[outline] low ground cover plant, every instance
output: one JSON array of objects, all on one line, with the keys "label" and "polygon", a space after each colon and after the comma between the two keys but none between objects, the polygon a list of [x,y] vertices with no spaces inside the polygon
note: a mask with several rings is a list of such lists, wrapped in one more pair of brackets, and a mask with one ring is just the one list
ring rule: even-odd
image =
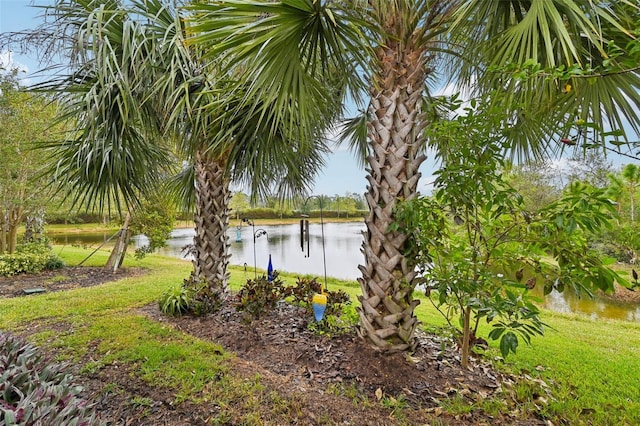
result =
[{"label": "low ground cover plant", "polygon": [[81,388],[75,385],[65,365],[53,362],[41,354],[38,349],[21,338],[0,331],[0,425],[34,425],[38,424],[57,425],[96,425],[100,424],[95,418],[93,406],[79,396]]},{"label": "low ground cover plant", "polygon": [[[277,271],[273,271],[271,279],[264,275],[246,281],[233,296],[235,309],[244,313],[246,322],[250,322],[259,318],[275,308],[279,302],[289,302],[305,308],[309,316],[313,317],[312,302],[313,295],[317,293],[324,293],[327,297],[327,306],[322,321],[310,323],[310,327],[313,331],[324,334],[340,334],[357,324],[357,312],[350,306],[351,298],[342,288],[334,291],[323,289],[322,284],[318,282],[316,278],[298,277],[294,285],[288,285],[280,279]],[[164,292],[159,301],[159,309],[166,315],[176,316],[191,314],[198,316],[215,310],[220,307],[212,307],[204,308],[202,300],[204,284],[198,291],[188,279],[182,285],[170,288]]]}]

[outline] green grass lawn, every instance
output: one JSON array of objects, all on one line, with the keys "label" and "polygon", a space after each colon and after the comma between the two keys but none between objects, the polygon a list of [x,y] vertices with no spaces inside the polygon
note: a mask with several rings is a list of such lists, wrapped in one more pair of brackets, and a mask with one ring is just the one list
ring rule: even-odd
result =
[{"label": "green grass lawn", "polygon": [[[255,394],[263,392],[256,382],[250,386],[227,377],[219,389],[209,389],[206,384],[214,369],[225,369],[226,354],[215,344],[194,339],[182,333],[131,313],[131,308],[155,302],[166,289],[179,284],[190,274],[190,263],[177,259],[153,255],[141,260],[127,259],[125,266],[149,268],[149,274],[93,287],[33,296],[0,300],[0,330],[19,330],[34,322],[68,322],[75,332],[53,337],[45,331],[31,337],[37,343],[58,346],[67,357],[78,357],[87,341],[100,341],[100,349],[106,356],[140,364],[141,371],[151,383],[158,382],[160,373],[170,378],[181,398],[219,398],[222,405],[239,396],[245,401],[244,414],[261,401]],[[556,424],[634,425],[640,422],[640,324],[613,320],[592,320],[582,317],[543,311],[541,318],[551,327],[544,337],[534,338],[531,347],[522,346],[504,362],[496,361],[500,368],[541,379],[551,387],[552,395],[544,400],[535,398],[536,389],[527,386],[517,390],[522,410],[539,410]],[[426,328],[444,325],[444,321],[425,298],[415,312]],[[87,256],[89,250],[66,246],[53,248],[70,265],[76,264]],[[342,288],[355,300],[360,291],[358,283],[329,279],[329,289]],[[231,288],[238,289],[246,279],[242,267],[231,267]],[[100,250],[85,265],[102,265],[106,260],[108,252]],[[294,283],[296,275],[280,275],[287,282]],[[496,357],[499,352],[493,348],[489,354]]]}]

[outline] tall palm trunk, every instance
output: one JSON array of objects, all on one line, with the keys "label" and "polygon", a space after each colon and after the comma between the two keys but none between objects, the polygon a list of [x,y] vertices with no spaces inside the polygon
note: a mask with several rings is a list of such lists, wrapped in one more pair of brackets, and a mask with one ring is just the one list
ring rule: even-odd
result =
[{"label": "tall palm trunk", "polygon": [[193,272],[191,277],[192,281],[206,283],[216,301],[220,301],[226,293],[229,275],[227,271],[228,260],[230,256],[228,236],[226,235],[229,219],[229,204],[231,197],[229,189],[229,180],[226,175],[223,162],[208,158],[198,153],[196,157],[195,168],[196,201]]},{"label": "tall palm trunk", "polygon": [[[365,220],[367,228],[363,249],[365,257],[365,266],[359,266],[363,276],[359,279],[362,290],[360,313],[360,334],[375,347],[390,352],[409,350],[413,345],[413,337],[417,322],[413,312],[419,301],[412,298],[416,275],[413,261],[404,257],[403,252],[408,236],[401,233],[387,231],[394,218],[394,209],[398,201],[410,199],[417,196],[418,170],[425,157],[418,154],[416,142],[420,120],[420,109],[425,73],[421,46],[401,46],[394,39],[389,39],[376,51],[379,69],[374,77],[370,110],[371,120],[368,127],[368,138],[373,154],[367,158],[369,166],[367,179],[369,183],[366,198],[371,212]],[[388,22],[393,30],[394,22]]]}]

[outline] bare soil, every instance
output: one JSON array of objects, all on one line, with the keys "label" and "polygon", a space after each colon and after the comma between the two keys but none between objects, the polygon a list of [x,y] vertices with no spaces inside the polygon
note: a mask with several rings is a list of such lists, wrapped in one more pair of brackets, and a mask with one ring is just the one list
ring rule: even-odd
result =
[{"label": "bare soil", "polygon": [[599,292],[600,297],[615,302],[630,304],[636,304],[640,303],[640,289],[630,289],[616,284],[613,293],[607,294],[609,293]]},{"label": "bare soil", "polygon": [[6,277],[0,276],[0,297],[10,297],[25,296],[29,293],[36,294],[42,292],[49,292],[60,291],[83,287],[88,287],[120,279],[131,276],[138,276],[144,274],[146,270],[139,268],[122,268],[115,272],[99,267],[65,267],[63,268],[43,271],[37,274],[22,274]]},{"label": "bare soil", "polygon": [[[140,313],[202,339],[215,341],[238,356],[232,358],[232,371],[237,377],[250,379],[258,375],[267,392],[275,392],[283,398],[297,402],[298,410],[273,417],[274,407],[262,407],[258,424],[335,425],[419,425],[430,424],[475,425],[540,425],[547,424],[533,413],[521,412],[505,392],[517,379],[496,372],[487,361],[477,357],[472,361],[473,367],[468,369],[461,368],[458,349],[454,343],[442,337],[419,333],[417,350],[409,356],[402,354],[387,355],[374,351],[363,342],[353,330],[338,336],[323,336],[309,330],[308,325],[313,319],[304,309],[281,303],[271,313],[251,323],[230,304],[215,314],[202,317],[168,317],[159,312],[156,303],[140,308]],[[213,402],[194,403],[188,402],[176,403],[174,393],[168,388],[151,386],[136,375],[132,365],[109,364],[92,374],[80,369],[82,363],[101,358],[94,348],[88,347],[83,361],[74,369],[74,381],[84,387],[85,397],[94,403],[101,419],[109,425],[181,425],[242,424],[231,419],[220,422],[220,408]],[[126,276],[141,274],[143,270],[127,268],[115,274],[100,268],[80,267],[45,272],[41,274],[0,279],[0,297],[24,296],[24,289],[41,287],[48,291],[57,291],[99,284]],[[505,398],[509,414],[490,415],[480,410],[454,415],[441,409],[442,401],[450,398],[460,398],[470,402],[491,398]],[[65,324],[33,324],[24,333],[65,326]],[[349,389],[357,389],[357,397],[350,393]]]}]

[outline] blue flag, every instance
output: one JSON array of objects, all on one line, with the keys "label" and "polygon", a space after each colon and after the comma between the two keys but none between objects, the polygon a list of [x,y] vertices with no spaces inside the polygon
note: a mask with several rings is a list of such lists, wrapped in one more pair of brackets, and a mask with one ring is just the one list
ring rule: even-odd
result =
[{"label": "blue flag", "polygon": [[271,257],[271,255],[269,255],[269,259],[267,271],[268,280],[270,283],[273,279],[273,267]]}]

